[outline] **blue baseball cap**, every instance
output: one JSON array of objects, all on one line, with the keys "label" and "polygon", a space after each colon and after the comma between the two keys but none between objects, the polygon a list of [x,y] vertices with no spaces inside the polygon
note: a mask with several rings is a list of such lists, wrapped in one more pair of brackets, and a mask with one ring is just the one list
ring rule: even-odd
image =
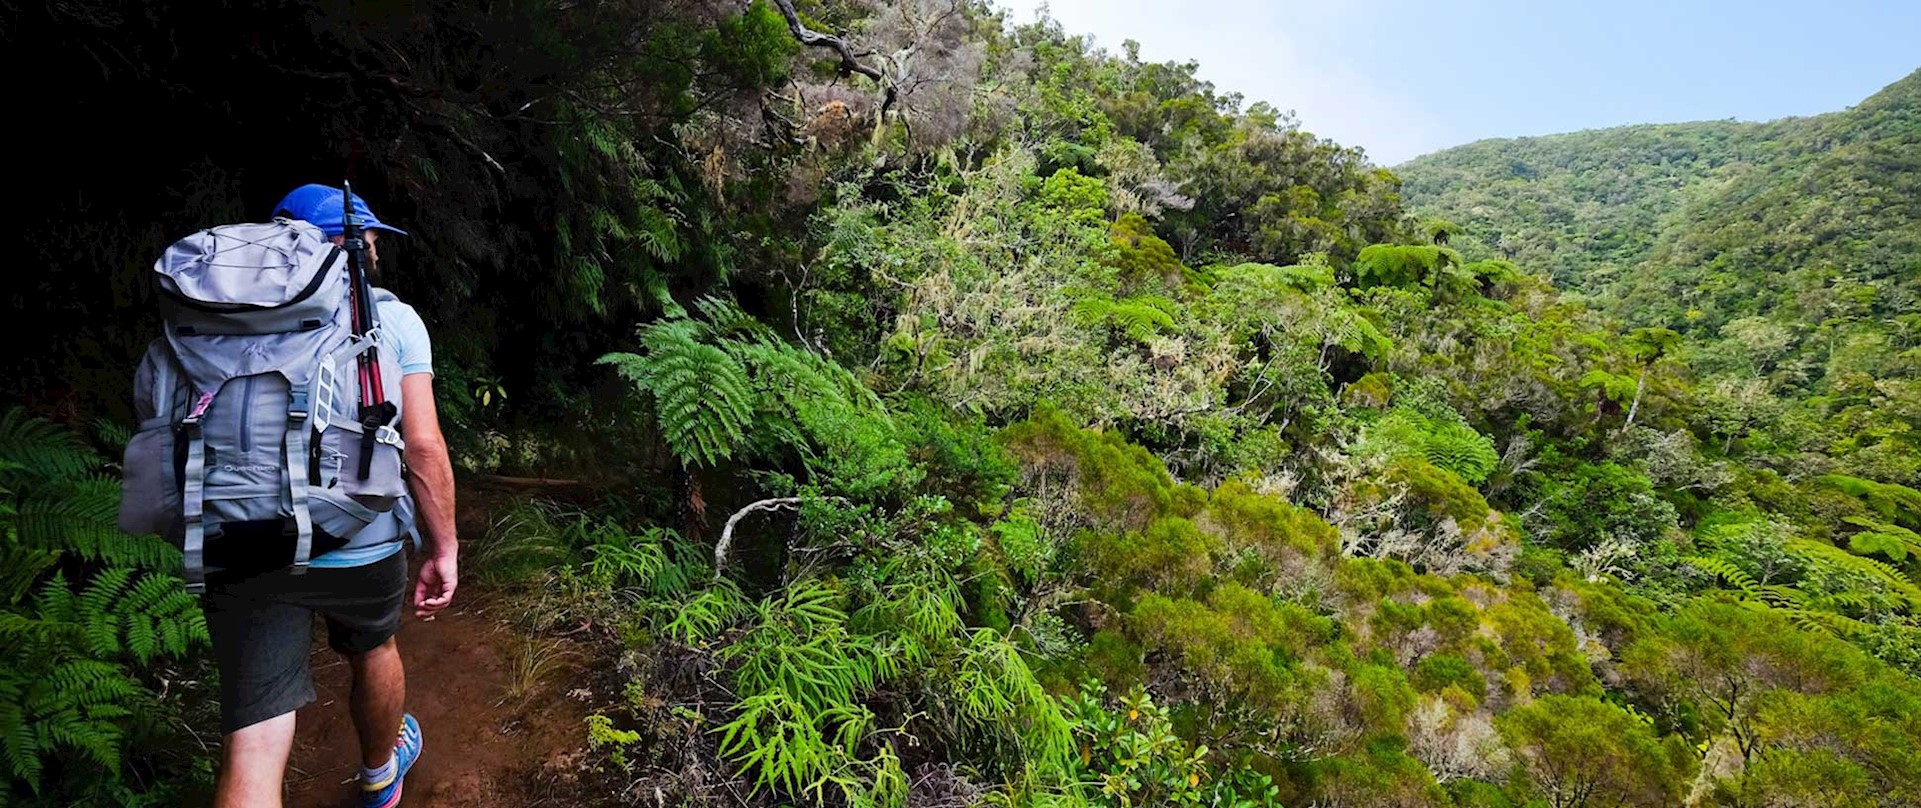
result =
[{"label": "blue baseball cap", "polygon": [[[307,184],[293,190],[275,206],[274,216],[303,220],[317,226],[329,237],[340,236],[344,231],[343,191],[339,188],[318,184]],[[353,198],[354,211],[364,229],[376,229],[407,235],[406,231],[383,223],[375,217],[360,194],[356,193]]]}]

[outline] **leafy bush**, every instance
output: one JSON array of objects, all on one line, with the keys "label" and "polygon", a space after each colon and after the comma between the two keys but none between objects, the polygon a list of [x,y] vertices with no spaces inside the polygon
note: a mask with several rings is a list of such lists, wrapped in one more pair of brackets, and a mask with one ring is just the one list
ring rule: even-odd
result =
[{"label": "leafy bush", "polygon": [[1078,695],[1067,699],[1074,735],[1082,750],[1070,781],[1084,785],[1086,804],[1102,806],[1187,805],[1229,805],[1257,808],[1279,805],[1279,791],[1270,778],[1235,767],[1219,772],[1209,764],[1210,750],[1204,745],[1192,745],[1176,735],[1166,709],[1138,687],[1121,697],[1111,697],[1099,681],[1083,683]]},{"label": "leafy bush", "polygon": [[1576,806],[1599,800],[1615,805],[1662,806],[1674,804],[1681,797],[1681,785],[1694,759],[1686,746],[1661,742],[1647,722],[1616,705],[1588,697],[1551,695],[1512,710],[1497,721],[1504,738],[1549,805]]}]

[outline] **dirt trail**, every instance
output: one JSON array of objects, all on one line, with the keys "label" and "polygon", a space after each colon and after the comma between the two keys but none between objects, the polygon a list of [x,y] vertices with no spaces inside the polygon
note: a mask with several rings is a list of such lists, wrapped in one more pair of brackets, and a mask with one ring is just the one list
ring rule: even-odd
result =
[{"label": "dirt trail", "polygon": [[[524,658],[529,640],[490,609],[488,593],[462,588],[454,606],[428,622],[404,613],[398,637],[408,681],[407,709],[421,722],[425,751],[408,777],[403,807],[568,805],[566,776],[584,759],[586,705],[569,694],[574,670],[548,670],[530,687],[516,671],[517,658]],[[350,689],[349,667],[318,640],[311,655],[317,700],[299,711],[297,736],[287,776],[289,808],[357,808],[358,745],[347,707]],[[472,511],[478,525],[463,525],[464,534],[476,536],[484,529],[485,508]],[[510,699],[517,686],[525,693]]]}]

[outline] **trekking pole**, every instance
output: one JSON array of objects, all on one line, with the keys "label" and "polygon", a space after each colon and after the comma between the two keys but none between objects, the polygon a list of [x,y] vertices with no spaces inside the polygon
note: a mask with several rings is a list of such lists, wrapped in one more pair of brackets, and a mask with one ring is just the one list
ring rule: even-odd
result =
[{"label": "trekking pole", "polygon": [[[352,329],[355,338],[365,338],[377,329],[377,319],[374,314],[371,285],[368,275],[367,246],[359,217],[355,214],[350,183],[343,180],[343,235],[342,246],[348,257],[351,288]],[[363,481],[370,476],[374,445],[379,434],[394,420],[397,408],[385,397],[379,362],[378,345],[376,341],[357,356],[360,387],[359,418],[362,429],[358,476]]]}]

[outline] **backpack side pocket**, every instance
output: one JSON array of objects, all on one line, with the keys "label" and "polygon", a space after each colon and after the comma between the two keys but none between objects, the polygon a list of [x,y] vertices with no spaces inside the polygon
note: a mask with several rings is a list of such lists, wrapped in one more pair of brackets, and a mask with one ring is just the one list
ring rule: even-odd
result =
[{"label": "backpack side pocket", "polygon": [[123,456],[123,478],[118,523],[121,530],[133,534],[157,534],[171,539],[177,528],[182,507],[179,470],[176,464],[175,425],[167,417],[145,421],[129,442]]}]

